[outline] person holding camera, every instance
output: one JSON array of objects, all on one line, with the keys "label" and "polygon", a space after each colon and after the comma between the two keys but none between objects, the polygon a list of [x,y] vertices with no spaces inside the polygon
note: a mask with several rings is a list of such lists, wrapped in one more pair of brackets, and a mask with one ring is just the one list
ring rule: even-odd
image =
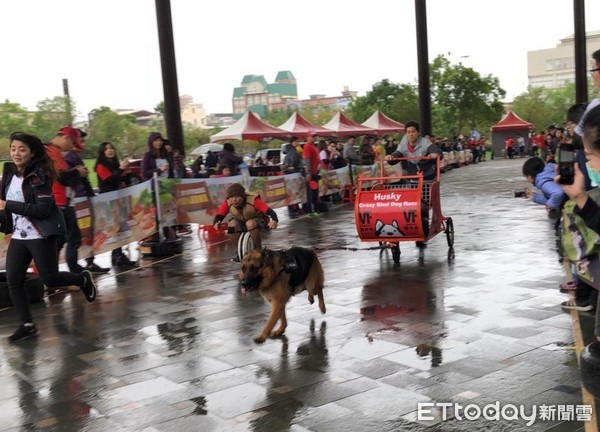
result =
[{"label": "person holding camera", "polygon": [[[588,175],[593,185],[600,186],[600,106],[597,106],[587,113],[584,119],[583,126],[583,144],[585,155],[587,160],[586,165]],[[585,185],[585,177],[582,171],[576,163],[574,167],[575,176],[572,184],[562,184],[562,188],[569,198],[574,200],[576,205],[575,213],[582,217],[588,226],[600,234],[600,205],[593,200],[589,198]]]},{"label": "person holding camera", "polygon": [[[562,184],[561,187],[569,197],[575,204],[574,213],[582,219],[586,226],[593,230],[595,233],[600,234],[600,204],[589,196],[592,192],[586,188],[586,181],[585,176],[578,164],[574,164],[574,178],[572,184]],[[597,106],[586,112],[581,127],[583,147],[587,161],[586,164],[587,174],[592,184],[597,188],[600,184],[600,106]],[[600,323],[599,308],[598,307],[596,315],[595,334],[600,341]],[[598,297],[597,291],[592,288],[591,305],[593,307],[593,299]],[[593,274],[594,270],[589,272]],[[560,183],[560,175],[558,180]]]},{"label": "person holding camera", "polygon": [[525,189],[525,194],[527,198],[538,204],[545,205],[548,212],[548,217],[555,220],[559,218],[562,206],[566,199],[565,193],[562,189],[554,180],[556,173],[556,163],[544,163],[540,157],[531,157],[523,163],[522,172],[528,183],[535,185],[540,192],[534,192],[530,189]]}]

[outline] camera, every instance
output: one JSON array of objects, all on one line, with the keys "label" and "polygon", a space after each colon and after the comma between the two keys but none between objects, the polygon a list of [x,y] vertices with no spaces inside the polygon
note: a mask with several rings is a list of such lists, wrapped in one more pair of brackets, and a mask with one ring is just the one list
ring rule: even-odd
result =
[{"label": "camera", "polygon": [[559,157],[558,164],[558,172],[560,176],[558,183],[565,185],[569,185],[573,184],[575,172],[574,165],[575,155],[574,151],[575,151],[573,144],[560,144],[558,153]]},{"label": "camera", "polygon": [[521,198],[526,197],[526,191],[524,190],[514,190],[514,197],[517,198]]}]

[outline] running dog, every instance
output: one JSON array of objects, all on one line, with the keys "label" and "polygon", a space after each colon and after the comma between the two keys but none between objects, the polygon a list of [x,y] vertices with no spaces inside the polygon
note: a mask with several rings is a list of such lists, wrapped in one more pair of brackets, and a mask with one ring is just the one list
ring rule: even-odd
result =
[{"label": "running dog", "polygon": [[[287,303],[292,296],[305,290],[308,291],[308,301],[313,305],[315,294],[318,298],[319,309],[322,313],[326,313],[326,308],[322,291],[324,284],[324,273],[320,262],[314,251],[300,247],[293,247],[287,250],[277,251],[264,248],[260,251],[256,250],[246,253],[242,259],[239,277],[243,293],[259,289],[260,294],[271,304],[271,313],[260,335],[254,338],[255,343],[262,343],[269,337],[281,336],[285,331],[287,324],[285,308]],[[281,324],[277,329],[273,329],[278,320]]]}]

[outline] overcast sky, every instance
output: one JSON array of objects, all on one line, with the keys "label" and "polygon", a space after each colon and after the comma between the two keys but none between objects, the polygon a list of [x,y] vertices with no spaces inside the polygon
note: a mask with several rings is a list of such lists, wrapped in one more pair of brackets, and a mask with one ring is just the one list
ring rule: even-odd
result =
[{"label": "overcast sky", "polygon": [[[416,82],[417,66],[414,0],[305,0],[301,2],[282,0],[171,0],[180,94],[189,94],[209,112],[231,112],[232,92],[246,74],[261,74],[271,83],[279,70],[291,70],[297,80],[300,99],[312,94],[339,95],[345,85],[363,95],[377,82],[386,79],[396,83]],[[154,0],[19,0],[0,2],[0,55],[3,65],[0,75],[0,99],[19,103],[32,111],[39,100],[62,95],[62,78],[68,78],[71,96],[75,100],[80,117],[95,107],[152,109],[163,99],[155,5]],[[573,33],[573,0],[427,0],[430,61],[438,54],[451,52],[451,61],[460,61],[482,73],[498,76],[509,100],[527,89],[527,51],[554,47],[560,39]],[[586,0],[586,31],[600,30],[600,0]]]}]

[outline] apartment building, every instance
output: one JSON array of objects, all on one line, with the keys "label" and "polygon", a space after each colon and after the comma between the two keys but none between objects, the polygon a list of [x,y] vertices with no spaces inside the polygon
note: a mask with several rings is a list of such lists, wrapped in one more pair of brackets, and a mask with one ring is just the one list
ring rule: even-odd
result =
[{"label": "apartment building", "polygon": [[[528,73],[528,83],[533,87],[543,87],[553,89],[562,87],[569,82],[575,82],[574,34],[561,39],[559,44],[552,48],[528,51],[527,55]],[[600,49],[600,31],[586,32],[586,47],[588,59],[593,51]]]}]

